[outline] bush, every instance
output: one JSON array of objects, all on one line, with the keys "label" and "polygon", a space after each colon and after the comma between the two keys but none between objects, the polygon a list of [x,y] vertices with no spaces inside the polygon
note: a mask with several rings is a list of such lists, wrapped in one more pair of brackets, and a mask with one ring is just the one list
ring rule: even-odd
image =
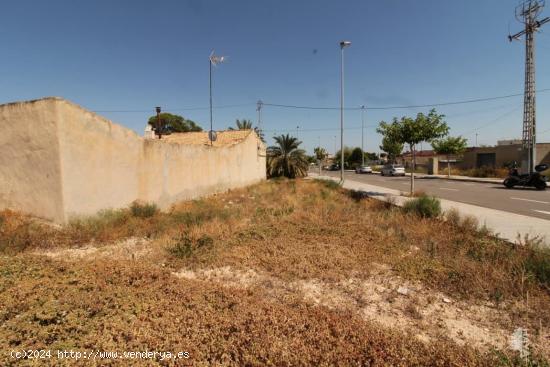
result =
[{"label": "bush", "polygon": [[424,195],[409,201],[404,205],[404,210],[408,213],[412,213],[419,216],[423,218],[433,218],[438,217],[441,213],[441,207],[439,199],[429,196]]},{"label": "bush", "polygon": [[194,240],[186,234],[184,233],[177,239],[175,245],[167,250],[169,253],[178,258],[183,259],[190,257],[195,251],[204,248],[211,248],[214,242],[214,241],[210,236],[204,235],[199,238]]},{"label": "bush", "polygon": [[538,248],[536,247],[531,249],[529,255],[525,261],[525,268],[533,274],[535,275],[539,282],[543,284],[550,290],[550,248]]},{"label": "bush", "polygon": [[141,203],[136,201],[131,204],[130,209],[133,217],[146,218],[154,216],[158,211],[156,204],[152,203]]},{"label": "bush", "polygon": [[366,191],[356,190],[349,190],[348,193],[350,197],[351,198],[355,201],[358,202],[369,197],[367,192]]},{"label": "bush", "polygon": [[327,188],[333,190],[341,189],[340,188],[340,184],[336,181],[332,180],[320,179],[315,179],[315,181],[321,184]]}]

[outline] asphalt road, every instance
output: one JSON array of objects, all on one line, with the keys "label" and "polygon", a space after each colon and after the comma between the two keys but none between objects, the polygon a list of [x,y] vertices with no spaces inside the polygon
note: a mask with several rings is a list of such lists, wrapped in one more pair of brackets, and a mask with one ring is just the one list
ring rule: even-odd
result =
[{"label": "asphalt road", "polygon": [[[541,192],[531,188],[521,188],[507,189],[501,184],[481,183],[456,181],[441,179],[423,179],[415,178],[415,190],[423,191],[430,195],[453,201],[474,205],[550,220],[550,187]],[[407,193],[410,188],[410,177],[383,177],[377,174],[356,174],[352,172],[345,172],[345,177],[351,180],[402,191]],[[340,172],[323,171],[323,175],[339,176]]]}]

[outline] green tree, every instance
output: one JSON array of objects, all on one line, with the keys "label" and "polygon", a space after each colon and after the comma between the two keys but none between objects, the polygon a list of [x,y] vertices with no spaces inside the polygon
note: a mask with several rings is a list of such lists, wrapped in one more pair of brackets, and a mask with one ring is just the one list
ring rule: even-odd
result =
[{"label": "green tree", "polygon": [[416,118],[403,117],[399,120],[395,117],[391,124],[383,121],[379,125],[377,132],[384,135],[384,137],[388,136],[391,141],[409,145],[412,155],[411,190],[412,194],[414,191],[414,173],[416,165],[416,145],[424,141],[430,142],[436,139],[442,138],[448,134],[449,128],[444,119],[444,115],[437,114],[434,108],[428,114],[418,113]]},{"label": "green tree", "polygon": [[397,156],[401,155],[403,148],[403,143],[398,142],[391,140],[393,139],[389,136],[384,136],[382,140],[382,144],[379,146],[381,150],[385,152],[385,156],[387,156],[389,162],[395,162]]},{"label": "green tree", "polygon": [[267,159],[267,173],[268,177],[280,177],[282,176],[290,178],[302,177],[307,174],[308,166],[308,161],[304,150],[298,148],[302,142],[296,138],[286,134],[287,135],[274,136],[273,138],[278,145],[268,147],[266,151]]},{"label": "green tree", "polygon": [[[350,147],[344,147],[344,168],[348,167],[349,161],[349,157],[351,156],[352,150]],[[334,163],[340,165],[341,159],[341,150],[338,150],[335,154],[334,159]]]},{"label": "green tree", "polygon": [[324,148],[320,147],[316,147],[315,149],[314,147],[314,153],[317,160],[322,162],[327,156],[328,154]]},{"label": "green tree", "polygon": [[443,139],[439,139],[432,141],[431,145],[436,153],[446,155],[447,159],[447,165],[448,177],[450,177],[450,157],[453,155],[457,155],[462,154],[465,150],[467,146],[467,139],[460,137],[450,137],[450,136]]},{"label": "green tree", "polygon": [[[187,120],[181,116],[168,113],[161,113],[160,116],[161,133],[179,132],[183,132],[202,131],[202,128],[193,121],[191,120]],[[148,120],[148,124],[152,126],[154,131],[158,130],[157,129],[157,115],[151,116]]]},{"label": "green tree", "polygon": [[253,124],[251,120],[243,119],[241,120],[237,119],[235,124],[237,128],[231,127],[227,128],[230,130],[249,130],[253,129],[256,133],[260,139],[261,141],[265,143],[265,140],[263,132],[257,127],[252,128]]},{"label": "green tree", "polygon": [[235,124],[237,128],[229,127],[229,130],[251,130],[253,125],[251,121],[246,119],[241,120],[237,119]]},{"label": "green tree", "polygon": [[352,150],[352,151],[349,157],[348,162],[348,166],[353,167],[362,164],[363,158],[363,152],[361,148],[357,147]]},{"label": "green tree", "polygon": [[379,160],[379,158],[377,154],[373,152],[364,152],[366,162],[367,161],[375,161]]}]

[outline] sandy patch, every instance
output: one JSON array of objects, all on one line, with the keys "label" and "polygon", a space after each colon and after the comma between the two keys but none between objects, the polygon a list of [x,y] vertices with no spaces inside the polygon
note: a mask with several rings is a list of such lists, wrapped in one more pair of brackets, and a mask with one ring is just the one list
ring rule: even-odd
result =
[{"label": "sandy patch", "polygon": [[[352,278],[336,283],[329,283],[316,279],[311,279],[288,282],[251,269],[244,271],[227,266],[219,268],[194,270],[182,269],[173,275],[182,278],[215,282],[237,288],[255,288],[265,292],[266,296],[273,297],[281,301],[289,294],[301,297],[305,302],[330,308],[351,310],[367,320],[378,323],[385,327],[397,328],[411,332],[421,340],[428,341],[444,338],[451,339],[459,344],[470,344],[483,350],[495,347],[504,349],[508,348],[510,335],[518,325],[512,325],[506,313],[494,308],[489,304],[476,305],[455,301],[451,296],[425,289],[421,284],[408,282],[393,274],[384,265],[375,265],[371,276],[366,279]],[[510,330],[500,327],[506,324],[510,325]]]},{"label": "sandy patch", "polygon": [[146,239],[133,237],[111,244],[97,247],[92,244],[78,248],[57,248],[46,250],[35,251],[31,254],[45,256],[53,259],[70,261],[79,260],[95,260],[99,258],[105,258],[121,260],[132,260],[144,257],[151,253],[150,241]]}]

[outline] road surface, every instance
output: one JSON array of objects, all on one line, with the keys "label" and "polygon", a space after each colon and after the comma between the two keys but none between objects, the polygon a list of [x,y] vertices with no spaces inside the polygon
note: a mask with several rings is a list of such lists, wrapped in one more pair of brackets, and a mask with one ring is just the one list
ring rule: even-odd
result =
[{"label": "road surface", "polygon": [[[474,205],[550,220],[550,188],[544,191],[539,191],[529,188],[506,189],[502,184],[496,184],[456,181],[441,179],[423,179],[415,178],[415,190],[424,192],[430,195],[453,201]],[[376,174],[356,174],[352,172],[345,172],[345,177],[351,180],[402,191],[406,193],[410,188],[410,177],[389,177]],[[340,172],[323,171],[323,175],[339,177]]]}]

